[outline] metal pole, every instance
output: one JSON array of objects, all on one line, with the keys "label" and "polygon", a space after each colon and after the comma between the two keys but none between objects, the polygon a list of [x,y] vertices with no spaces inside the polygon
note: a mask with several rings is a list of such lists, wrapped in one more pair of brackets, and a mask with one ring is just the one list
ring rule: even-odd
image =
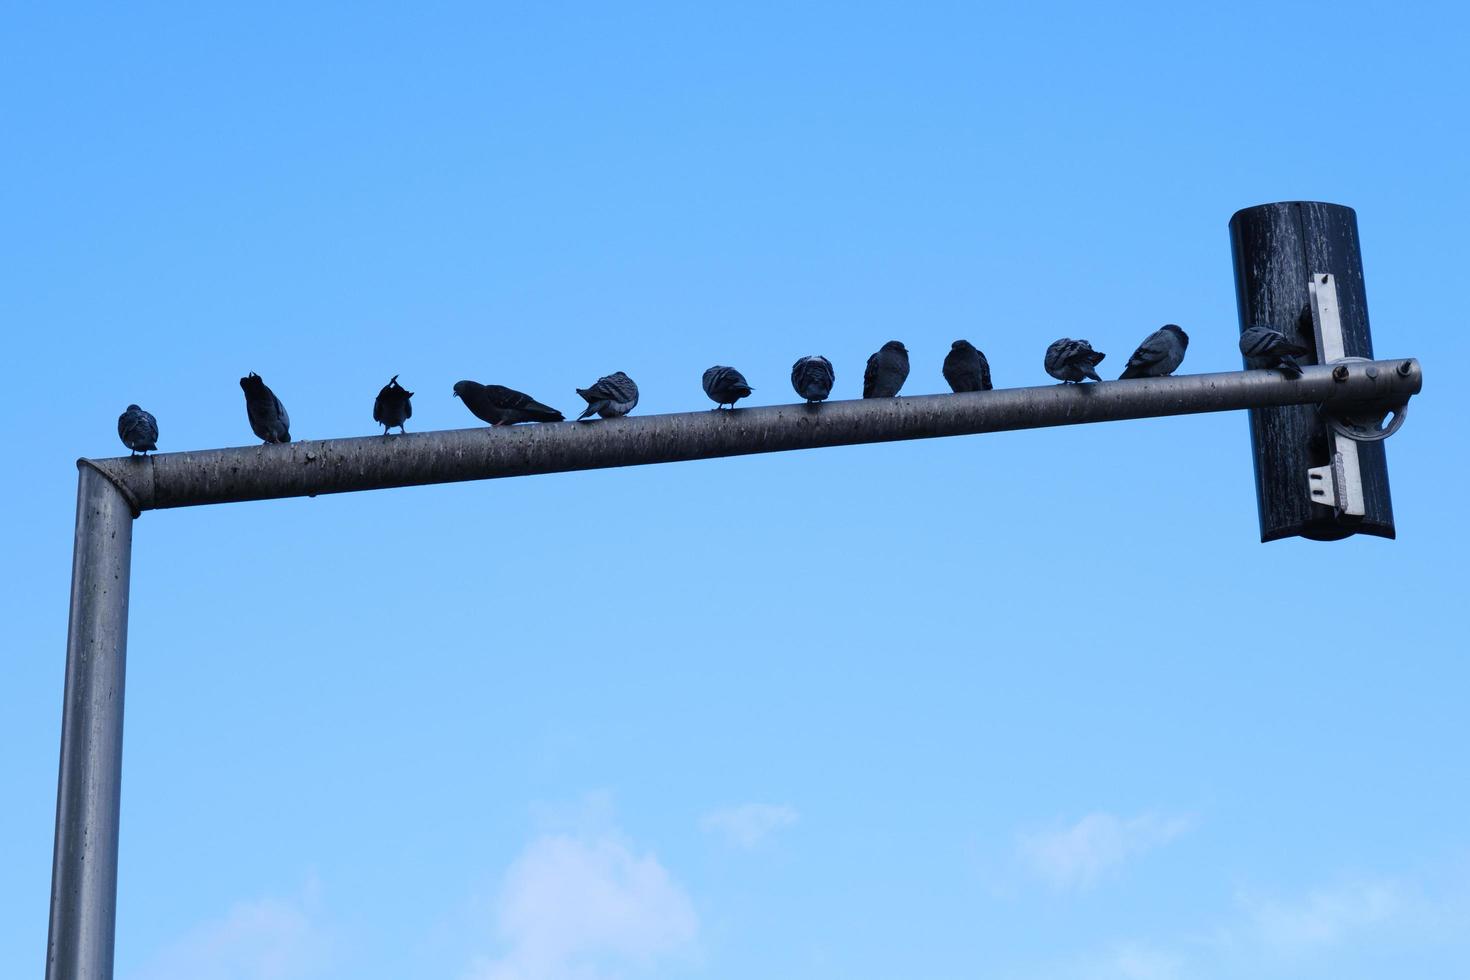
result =
[{"label": "metal pole", "polygon": [[[1330,274],[1335,283],[1342,356],[1372,358],[1373,353],[1355,211],[1347,206],[1314,202],[1282,202],[1242,209],[1230,221],[1240,326],[1265,325],[1282,332],[1312,352],[1302,362],[1318,361],[1309,284],[1315,275]],[[1262,542],[1297,535],[1319,540],[1336,540],[1359,532],[1393,538],[1395,531],[1383,442],[1362,442],[1352,448],[1358,454],[1364,513],[1348,517],[1303,492],[1304,475],[1331,462],[1333,441],[1319,414],[1307,405],[1256,408],[1250,414]]]},{"label": "metal pole", "polygon": [[[1417,360],[1353,363],[1340,379],[1327,367],[1310,367],[1295,381],[1269,370],[1008,389],[974,393],[788,405],[498,428],[482,428],[328,440],[95,460],[139,510],[354,491],[857,444],[1284,405],[1403,401],[1419,391],[1423,379]],[[1305,496],[1304,470],[1297,486]]]},{"label": "metal pole", "polygon": [[80,467],[68,638],[46,976],[47,980],[108,980],[113,972],[126,644],[133,510],[122,492],[102,473],[84,461]]}]

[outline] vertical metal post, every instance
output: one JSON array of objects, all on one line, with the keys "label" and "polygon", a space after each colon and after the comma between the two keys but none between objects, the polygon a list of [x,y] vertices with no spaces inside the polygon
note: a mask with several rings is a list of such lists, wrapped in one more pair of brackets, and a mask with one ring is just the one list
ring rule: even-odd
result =
[{"label": "vertical metal post", "polygon": [[[1314,202],[1283,202],[1242,209],[1230,221],[1240,326],[1264,325],[1280,331],[1308,350],[1318,351],[1309,284],[1315,275],[1329,274],[1335,286],[1342,356],[1372,359],[1373,353],[1355,211],[1346,206]],[[1335,501],[1307,490],[1308,471],[1334,463],[1331,432],[1313,405],[1297,405],[1251,409],[1250,419],[1262,542],[1298,535],[1317,540],[1337,540],[1359,532],[1393,538],[1395,531],[1383,443],[1367,442],[1357,444],[1363,501],[1360,515],[1334,506]],[[1316,355],[1302,360],[1316,363]]]},{"label": "vertical metal post", "polygon": [[100,471],[85,462],[80,465],[64,696],[46,979],[51,980],[110,980],[113,973],[126,646],[133,511],[128,499]]}]

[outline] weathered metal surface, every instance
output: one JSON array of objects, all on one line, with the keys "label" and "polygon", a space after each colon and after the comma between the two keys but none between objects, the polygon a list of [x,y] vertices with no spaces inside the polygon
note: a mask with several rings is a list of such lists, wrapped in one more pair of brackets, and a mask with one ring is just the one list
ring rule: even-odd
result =
[{"label": "weathered metal surface", "polygon": [[[1400,371],[1400,361],[1352,365],[1346,381],[1335,381],[1328,368],[1311,368],[1297,381],[1267,370],[1008,389],[972,393],[788,405],[512,427],[463,429],[91,460],[114,480],[138,511],[249,500],[290,497],[815,448],[1286,405],[1310,406],[1327,400],[1364,401],[1407,397],[1420,389],[1419,363],[1410,359],[1407,374]],[[1292,486],[1303,497],[1304,468]]]},{"label": "weathered metal surface", "polygon": [[[1355,212],[1349,207],[1315,202],[1284,202],[1243,209],[1231,217],[1230,228],[1235,267],[1240,330],[1259,324],[1275,328],[1310,351],[1319,350],[1313,331],[1309,282],[1313,273],[1329,273],[1335,278],[1344,356],[1372,358],[1373,354]],[[1361,443],[1357,446],[1364,501],[1364,516],[1339,515],[1332,505],[1314,502],[1303,490],[1308,470],[1331,463],[1331,444],[1327,428],[1314,407],[1302,404],[1255,408],[1249,413],[1262,542],[1297,535],[1320,540],[1336,540],[1358,532],[1394,538],[1395,532],[1383,443]],[[1307,355],[1302,362],[1317,361],[1316,355]]]},{"label": "weathered metal surface", "polygon": [[114,940],[126,646],[133,516],[128,502],[109,478],[85,463],[80,468],[66,667],[46,976],[50,980],[103,980],[112,976]]}]

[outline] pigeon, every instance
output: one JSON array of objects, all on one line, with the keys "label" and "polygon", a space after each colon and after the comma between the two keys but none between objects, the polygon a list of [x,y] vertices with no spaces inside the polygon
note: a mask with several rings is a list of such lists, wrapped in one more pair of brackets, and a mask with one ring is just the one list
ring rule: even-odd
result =
[{"label": "pigeon", "polygon": [[1169,324],[1149,335],[1132,354],[1120,378],[1125,379],[1168,376],[1179,367],[1185,356],[1189,340],[1187,334],[1176,325]]},{"label": "pigeon", "polygon": [[389,383],[382,388],[376,397],[373,410],[373,417],[376,422],[383,425],[385,436],[391,427],[398,427],[401,433],[406,431],[403,424],[412,416],[411,398],[413,393],[399,385],[396,375],[391,378]]},{"label": "pigeon", "polygon": [[524,393],[498,385],[484,385],[468,380],[461,380],[454,385],[454,396],[459,397],[475,416],[494,426],[509,425],[521,422],[553,422],[562,421],[564,417],[560,412],[536,401]]},{"label": "pigeon", "polygon": [[577,417],[579,421],[596,414],[605,419],[625,416],[638,404],[639,392],[636,384],[625,372],[618,371],[611,375],[600,377],[591,387],[575,389],[587,402],[587,408]]},{"label": "pigeon", "polygon": [[135,404],[129,404],[118,420],[118,433],[121,440],[133,453],[155,451],[157,447],[158,429],[155,417]]},{"label": "pigeon", "polygon": [[823,401],[829,397],[835,377],[831,362],[823,356],[815,355],[799,358],[792,367],[791,381],[796,393],[810,404]]},{"label": "pigeon", "polygon": [[1100,381],[1095,369],[1096,365],[1104,359],[1105,354],[1094,351],[1088,341],[1063,338],[1051,343],[1045,355],[1044,364],[1046,372],[1064,383],[1070,382],[1079,383],[1085,378]]},{"label": "pigeon", "polygon": [[989,366],[985,355],[966,340],[962,339],[953,342],[951,351],[946,355],[943,365],[943,375],[954,393],[992,390],[992,386]]},{"label": "pigeon", "polygon": [[266,443],[289,443],[291,439],[289,431],[290,420],[286,410],[279,399],[256,373],[250,372],[247,377],[241,378],[239,383],[245,394],[248,420],[254,433]]},{"label": "pigeon", "polygon": [[708,397],[717,403],[717,410],[727,404],[733,409],[736,401],[751,394],[753,390],[739,371],[732,367],[716,365],[703,372],[702,381],[703,388]]},{"label": "pigeon", "polygon": [[1281,332],[1265,326],[1252,326],[1242,332],[1239,342],[1240,351],[1245,356],[1247,365],[1252,368],[1278,368],[1291,378],[1299,378],[1303,372],[1295,357],[1309,354],[1308,349],[1292,342]]},{"label": "pigeon", "polygon": [[864,375],[863,398],[880,398],[896,396],[903,385],[909,372],[908,352],[900,341],[888,341],[868,359]]}]

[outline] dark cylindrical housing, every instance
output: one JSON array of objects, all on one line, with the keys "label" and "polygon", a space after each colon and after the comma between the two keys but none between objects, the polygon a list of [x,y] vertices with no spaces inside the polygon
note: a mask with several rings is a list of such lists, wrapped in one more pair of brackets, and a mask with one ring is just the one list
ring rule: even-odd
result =
[{"label": "dark cylindrical housing", "polygon": [[[1316,363],[1316,347],[1308,282],[1314,273],[1335,276],[1346,357],[1373,357],[1355,211],[1345,206],[1313,202],[1283,202],[1242,209],[1230,221],[1240,328],[1261,324],[1280,331],[1312,352],[1301,361]],[[1396,537],[1383,442],[1361,442],[1358,446],[1366,513],[1361,518],[1338,517],[1333,507],[1312,501],[1308,492],[1308,469],[1329,463],[1332,443],[1317,408],[1311,404],[1253,408],[1249,414],[1262,542],[1298,535],[1316,540],[1336,540],[1357,533]]]}]

